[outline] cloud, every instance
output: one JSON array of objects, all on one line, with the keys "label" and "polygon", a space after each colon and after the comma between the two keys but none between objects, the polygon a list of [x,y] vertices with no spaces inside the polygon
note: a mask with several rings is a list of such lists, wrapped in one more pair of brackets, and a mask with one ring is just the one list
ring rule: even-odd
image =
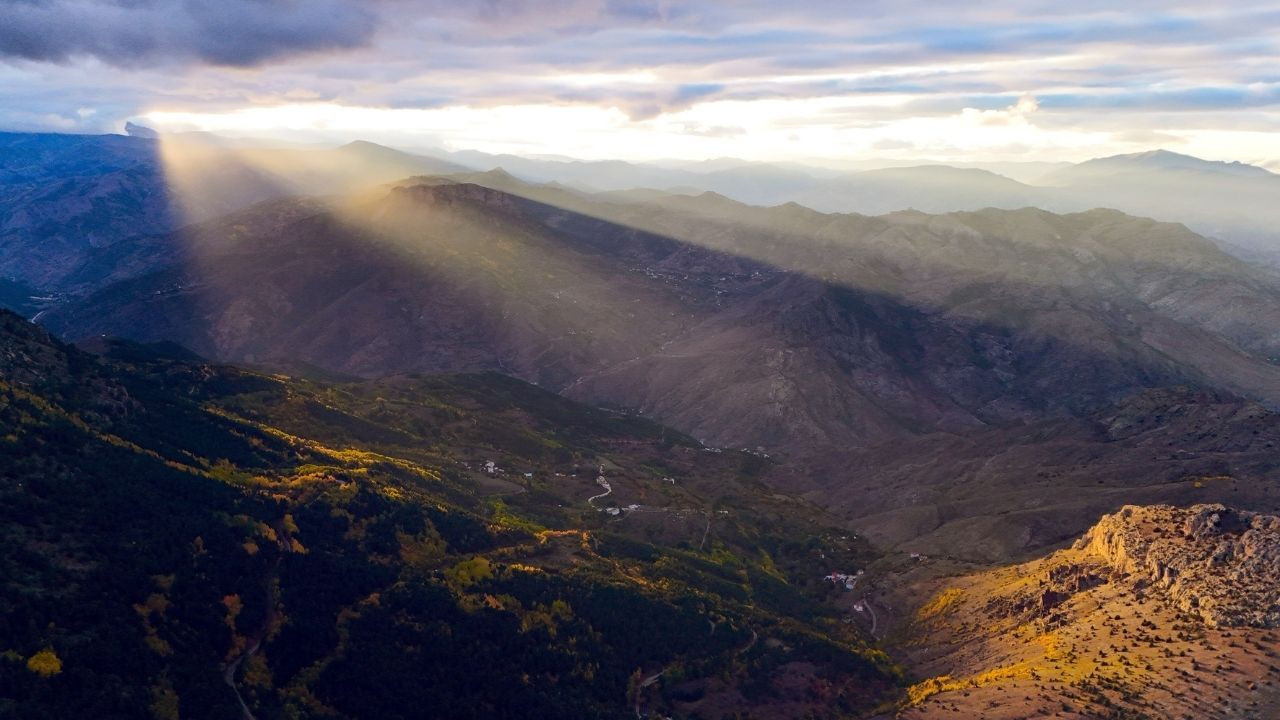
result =
[{"label": "cloud", "polygon": [[1026,125],[1028,117],[1039,109],[1039,104],[1035,97],[1024,94],[1014,103],[1002,109],[991,109],[985,110],[969,107],[963,108],[962,117],[969,122],[975,124],[989,126]]},{"label": "cloud", "polygon": [[[1188,0],[1132,0],[1121,10],[1105,0],[1050,3],[1045,0],[996,0],[973,7],[926,0],[815,0],[782,4],[772,0],[0,0],[0,127],[56,127],[81,131],[120,129],[124,120],[159,111],[217,114],[248,108],[303,104],[396,110],[467,108],[481,114],[509,107],[590,108],[603,124],[592,140],[601,152],[625,140],[639,148],[700,138],[703,145],[680,144],[680,152],[739,153],[764,147],[835,148],[847,153],[896,150],[882,143],[910,142],[898,152],[963,154],[968,146],[947,136],[962,132],[976,154],[1007,146],[1003,135],[1065,153],[1135,150],[1143,131],[1185,138],[1189,153],[1210,130],[1234,148],[1274,127],[1280,107],[1280,76],[1275,69],[1280,6],[1275,0],[1246,0],[1226,6]],[[464,142],[486,141],[470,132]]]},{"label": "cloud", "polygon": [[682,132],[688,135],[692,135],[711,138],[731,138],[741,136],[747,133],[746,129],[740,126],[717,125],[711,126],[693,123],[683,125]]},{"label": "cloud", "polygon": [[889,151],[915,149],[917,145],[910,141],[894,138],[883,138],[872,143],[870,147],[874,150],[885,150]]},{"label": "cloud", "polygon": [[0,58],[47,62],[67,62],[76,58],[91,57],[113,65],[130,67],[165,61],[192,61],[225,66],[253,66],[307,52],[358,47],[369,43],[374,33],[376,17],[368,5],[337,0],[150,0],[3,0],[0,4]]},{"label": "cloud", "polygon": [[1183,144],[1187,142],[1187,139],[1176,134],[1154,130],[1134,130],[1122,132],[1113,133],[1112,137],[1116,142],[1142,145],[1147,146],[1162,146]]}]

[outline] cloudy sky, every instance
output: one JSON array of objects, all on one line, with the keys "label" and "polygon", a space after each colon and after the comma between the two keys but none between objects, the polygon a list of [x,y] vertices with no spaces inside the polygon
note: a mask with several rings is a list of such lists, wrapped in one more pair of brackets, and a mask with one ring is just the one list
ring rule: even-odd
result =
[{"label": "cloudy sky", "polygon": [[1162,147],[1205,157],[1274,164],[1280,153],[1280,2],[1017,1],[977,3],[859,0],[782,3],[775,0],[217,0],[0,0],[0,129],[117,133],[127,119],[168,130],[200,129],[245,136],[332,141],[362,138],[404,146],[627,159],[741,157],[756,159],[1072,160]]}]

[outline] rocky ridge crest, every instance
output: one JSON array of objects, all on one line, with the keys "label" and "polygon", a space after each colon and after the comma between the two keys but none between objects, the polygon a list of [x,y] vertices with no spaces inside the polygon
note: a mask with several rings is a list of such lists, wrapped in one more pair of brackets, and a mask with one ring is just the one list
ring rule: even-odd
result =
[{"label": "rocky ridge crest", "polygon": [[1209,627],[1280,627],[1280,517],[1233,509],[1220,504],[1204,504],[1181,508],[1164,505],[1122,507],[1118,512],[1104,516],[1075,544],[1075,549],[1095,554],[1114,569],[1165,590],[1180,609],[1198,617]]}]

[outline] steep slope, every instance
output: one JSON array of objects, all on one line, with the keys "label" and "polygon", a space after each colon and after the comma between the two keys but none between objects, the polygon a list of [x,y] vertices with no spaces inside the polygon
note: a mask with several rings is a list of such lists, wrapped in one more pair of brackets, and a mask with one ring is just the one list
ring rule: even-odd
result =
[{"label": "steep slope", "polygon": [[[942,165],[927,165],[866,171],[823,181],[802,192],[788,193],[784,198],[824,212],[856,212],[864,214],[881,214],[910,209],[932,213],[978,210],[989,207],[1012,209],[1035,206],[1044,208],[1047,198],[1042,190],[985,170],[956,168]],[[778,204],[778,194],[773,202],[764,204]]]},{"label": "steep slope", "polygon": [[[502,371],[586,402],[627,409],[667,422],[714,446],[747,447],[790,458],[792,471],[775,482],[832,506],[887,546],[936,553],[940,547],[969,559],[1006,560],[1067,539],[1134,493],[1145,502],[1229,501],[1262,510],[1276,508],[1267,443],[1276,435],[1264,408],[1280,400],[1280,297],[1275,282],[1184,228],[1102,211],[1062,216],[1035,210],[869,217],[821,214],[795,205],[756,209],[713,195],[631,201],[525,184],[503,172],[421,179],[347,199],[271,202],[158,239],[161,252],[141,242],[102,265],[126,267],[128,279],[41,315],[41,322],[73,339],[103,333],[147,340],[176,340],[209,357],[367,377],[411,371]],[[1141,391],[1177,386],[1194,388],[1184,400],[1167,393],[1151,427],[1136,437],[1112,436],[1106,416]],[[1192,491],[1198,476],[1231,475],[1234,481]]]},{"label": "steep slope", "polygon": [[1280,518],[1239,512],[1220,505],[1199,505],[1183,509],[1166,506],[1128,506],[1104,518],[1072,547],[1024,565],[922,583],[915,588],[918,608],[905,624],[901,638],[904,654],[925,679],[910,689],[911,704],[899,718],[970,717],[1007,718],[1037,716],[1080,718],[1270,718],[1280,710],[1276,660],[1280,644],[1275,628],[1280,615],[1277,572],[1280,567]]},{"label": "steep slope", "polygon": [[1100,179],[1119,174],[1134,172],[1173,171],[1189,171],[1258,179],[1274,178],[1274,174],[1264,168],[1240,162],[1207,161],[1196,157],[1161,149],[1151,151],[1098,158],[1058,169],[1042,177],[1042,182],[1047,185],[1070,185],[1088,179]]},{"label": "steep slope", "polygon": [[[665,198],[656,203],[626,203],[522,184],[503,173],[403,187],[349,204],[279,203],[190,229],[165,241],[181,255],[147,277],[121,283],[42,318],[49,326],[74,338],[99,333],[177,340],[213,357],[246,361],[299,360],[337,371],[373,376],[396,371],[502,369],[584,400],[640,409],[719,445],[778,448],[880,441],[932,430],[960,430],[1050,414],[1088,412],[1138,389],[1181,383],[1206,384],[1272,402],[1280,400],[1280,370],[1267,359],[1280,355],[1280,289],[1271,281],[1184,229],[1102,211],[1064,217],[1033,210],[931,216],[907,213],[876,218],[820,214],[794,206],[752,208],[715,196]],[[536,200],[474,184],[471,180],[522,191]],[[1070,383],[1071,393],[1046,391]]]},{"label": "steep slope", "polygon": [[617,161],[581,161],[488,154],[472,151],[447,153],[450,159],[475,168],[501,168],[524,180],[537,183],[559,183],[586,192],[626,192],[644,188],[689,194],[711,191],[744,203],[771,206],[793,201],[823,211],[875,214],[911,209],[932,212],[947,212],[995,207],[1012,208],[1044,204],[1046,191],[1035,186],[1042,178],[1065,167],[1068,163],[960,163],[945,165],[899,160],[834,161],[832,167],[798,163],[765,163],[726,158],[693,162],[667,161],[632,163]]},{"label": "steep slope", "polygon": [[1275,229],[1280,219],[1280,176],[1259,167],[1236,162],[1214,162],[1166,151],[1156,151],[1093,160],[1054,172],[1041,182],[1052,187],[1052,201],[1046,206],[1058,209],[1077,209],[1101,206],[1118,208],[1128,212],[1182,222],[1199,232],[1224,241],[1247,256],[1259,258],[1274,266],[1280,261],[1280,243]]},{"label": "steep slope", "polygon": [[1084,418],[1056,418],[958,434],[935,434],[853,451],[834,450],[811,464],[805,476],[788,483],[791,488],[808,487],[808,497],[844,509],[847,519],[881,547],[968,562],[989,563],[1024,558],[1030,553],[1071,540],[1101,515],[1125,503],[1226,503],[1280,513],[1280,487],[1274,479],[1280,468],[1280,415],[1238,398],[1181,388],[1144,391]]},{"label": "steep slope", "polygon": [[102,276],[94,261],[106,248],[168,232],[180,226],[230,212],[264,200],[298,194],[346,193],[370,185],[418,174],[462,171],[462,166],[432,158],[404,153],[370,143],[354,143],[335,149],[285,149],[233,146],[215,138],[196,135],[149,137],[136,136],[0,133],[0,275],[50,292],[97,286],[91,281]]},{"label": "steep slope", "polygon": [[[373,383],[313,383],[206,365],[166,347],[107,342],[104,360],[63,345],[10,314],[0,314],[0,493],[4,498],[0,522],[0,713],[28,718],[94,717],[626,717],[649,710],[719,716],[748,711],[759,717],[865,712],[898,693],[896,671],[825,603],[824,574],[869,563],[868,547],[825,527],[823,514],[758,483],[769,463],[748,454],[706,452],[686,437],[643,420],[596,411],[500,376],[401,377]],[[823,693],[794,692],[797,679]]]},{"label": "steep slope", "polygon": [[1273,266],[1280,264],[1274,207],[1280,207],[1280,180],[1265,168],[1237,162],[1214,162],[1163,150],[1094,159],[1081,163],[1010,163],[926,165],[904,161],[879,161],[876,168],[851,171],[796,165],[785,166],[729,160],[656,166],[615,162],[577,162],[465,153],[456,156],[462,163],[481,168],[503,167],[527,181],[564,183],[585,191],[630,191],[641,187],[689,194],[708,190],[745,203],[769,206],[793,202],[825,212],[887,213],[912,209],[933,213],[1035,207],[1057,212],[1081,212],[1101,207],[1185,224],[1219,242],[1232,253]]},{"label": "steep slope", "polygon": [[[162,234],[192,219],[182,209],[168,180],[157,141],[151,139],[111,135],[100,136],[0,133],[0,274],[47,291],[67,289],[67,276],[79,270],[87,253],[141,234]],[[208,191],[199,203],[208,213],[217,214],[265,198],[279,196],[281,181],[257,170],[226,162],[211,162],[206,168]]]}]

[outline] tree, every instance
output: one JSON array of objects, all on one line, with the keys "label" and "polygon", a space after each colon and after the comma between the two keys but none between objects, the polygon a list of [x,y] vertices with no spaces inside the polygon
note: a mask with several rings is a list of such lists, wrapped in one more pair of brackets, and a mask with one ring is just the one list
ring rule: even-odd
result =
[{"label": "tree", "polygon": [[26,665],[29,670],[43,677],[50,677],[59,674],[62,670],[62,662],[52,648],[46,648],[36,653],[28,659]]}]

